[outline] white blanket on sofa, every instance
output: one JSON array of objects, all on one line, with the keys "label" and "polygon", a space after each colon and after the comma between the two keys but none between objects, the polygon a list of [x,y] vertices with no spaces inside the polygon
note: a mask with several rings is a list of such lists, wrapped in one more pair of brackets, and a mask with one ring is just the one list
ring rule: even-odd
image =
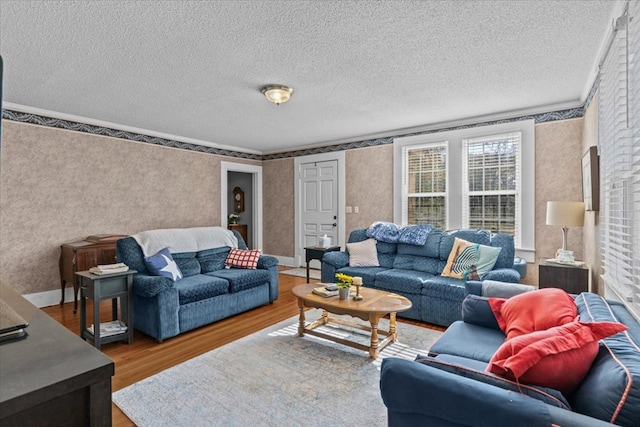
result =
[{"label": "white blanket on sofa", "polygon": [[144,256],[150,256],[155,254],[160,250],[167,247],[171,253],[194,252],[214,248],[227,246],[233,248],[238,248],[238,241],[233,232],[221,227],[194,227],[192,228],[160,229],[144,231],[131,236],[135,239],[141,248]]}]

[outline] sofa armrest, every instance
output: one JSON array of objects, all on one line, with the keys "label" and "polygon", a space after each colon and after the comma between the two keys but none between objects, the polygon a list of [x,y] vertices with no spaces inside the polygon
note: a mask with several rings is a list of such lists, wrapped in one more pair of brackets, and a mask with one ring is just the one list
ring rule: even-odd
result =
[{"label": "sofa armrest", "polygon": [[330,252],[326,252],[323,256],[321,264],[321,281],[325,283],[335,283],[335,275],[338,269],[348,266],[349,262],[349,256],[347,252],[341,251],[332,251]]},{"label": "sofa armrest", "polygon": [[[549,410],[549,406],[542,402],[527,396],[457,375],[415,362],[397,358],[387,358],[382,361],[380,387],[383,401],[388,410],[388,423],[390,427],[405,425],[405,421],[412,420],[414,425],[477,425],[509,427],[515,425],[550,426],[553,422]],[[464,410],[460,410],[461,402],[464,402]]]},{"label": "sofa armrest", "polygon": [[482,279],[485,280],[491,280],[503,282],[516,283],[520,282],[520,274],[516,270],[509,268],[499,268],[488,272]]},{"label": "sofa armrest", "polygon": [[272,256],[266,255],[260,255],[259,260],[258,258],[257,268],[260,269],[268,269],[271,267],[276,267],[278,266],[278,262],[277,258]]},{"label": "sofa armrest", "polygon": [[142,297],[149,298],[153,297],[166,290],[174,287],[174,281],[167,277],[159,276],[153,276],[141,274],[134,274],[132,289],[135,294]]},{"label": "sofa armrest", "polygon": [[343,251],[331,251],[324,254],[322,259],[322,263],[326,263],[332,266],[336,269],[342,268],[348,266],[349,262],[349,256],[347,252]]},{"label": "sofa armrest", "polygon": [[526,292],[532,291],[536,289],[534,286],[510,282],[506,282],[491,280],[485,280],[483,281],[468,281],[465,283],[465,287],[467,295],[474,295],[498,298],[508,298]]}]

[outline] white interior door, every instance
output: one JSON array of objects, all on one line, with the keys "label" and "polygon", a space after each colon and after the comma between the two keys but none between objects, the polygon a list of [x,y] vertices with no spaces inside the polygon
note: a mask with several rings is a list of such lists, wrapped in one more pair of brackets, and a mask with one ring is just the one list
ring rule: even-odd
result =
[{"label": "white interior door", "polygon": [[[338,161],[333,159],[328,161],[304,163],[300,165],[301,195],[301,222],[302,240],[304,247],[319,245],[319,238],[325,234],[330,237],[332,246],[338,245],[338,187]],[[310,265],[315,268],[320,268],[320,263],[314,260]]]}]

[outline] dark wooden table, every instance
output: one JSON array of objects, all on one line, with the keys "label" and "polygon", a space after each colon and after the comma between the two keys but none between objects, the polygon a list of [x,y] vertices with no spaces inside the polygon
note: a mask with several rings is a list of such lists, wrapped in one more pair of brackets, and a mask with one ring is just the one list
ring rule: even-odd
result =
[{"label": "dark wooden table", "polygon": [[341,247],[339,246],[334,246],[327,248],[316,246],[311,246],[309,247],[305,247],[306,271],[306,280],[308,284],[310,280],[309,271],[309,264],[311,260],[317,260],[322,261],[323,256],[327,252],[336,251],[340,251]]},{"label": "dark wooden table", "polygon": [[[125,272],[103,275],[96,275],[86,271],[76,273],[79,279],[81,292],[80,303],[80,336],[90,341],[99,350],[102,344],[126,339],[129,344],[133,343],[133,311],[131,293],[133,276],[137,271],[129,270]],[[127,327],[127,331],[109,336],[100,336],[100,300],[112,299],[112,320],[121,320]],[[93,300],[93,316],[94,334],[87,330],[86,313],[86,299]],[[120,319],[118,315],[118,300],[120,304]]]},{"label": "dark wooden table", "polygon": [[34,306],[5,284],[0,284],[0,297],[30,324],[26,329],[28,336],[20,341],[0,343],[0,426],[111,426],[111,378],[114,373],[114,362]]},{"label": "dark wooden table", "polygon": [[584,266],[564,265],[547,262],[547,258],[541,258],[539,264],[539,288],[557,288],[562,289],[571,294],[576,294],[589,291],[589,268]]}]

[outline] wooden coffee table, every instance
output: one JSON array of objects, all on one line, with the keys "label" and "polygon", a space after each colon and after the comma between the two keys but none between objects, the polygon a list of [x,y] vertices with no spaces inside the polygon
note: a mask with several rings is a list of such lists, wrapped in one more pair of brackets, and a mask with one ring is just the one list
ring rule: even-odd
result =
[{"label": "wooden coffee table", "polygon": [[[350,297],[346,300],[339,300],[338,296],[324,297],[312,293],[313,287],[324,286],[321,283],[296,285],[292,290],[293,295],[297,297],[300,310],[298,333],[300,337],[306,333],[361,350],[368,351],[371,358],[377,358],[380,351],[390,343],[397,341],[396,318],[396,313],[405,311],[411,308],[412,304],[408,299],[398,294],[367,288],[361,287],[360,294],[365,298],[357,302]],[[320,332],[314,329],[330,322],[371,332],[371,340],[368,346]],[[319,319],[307,325],[305,321],[305,309],[310,307],[323,309],[323,314]],[[349,315],[369,322],[370,326],[360,324],[339,318],[330,317],[329,313],[340,315]],[[378,321],[388,313],[390,317],[389,330],[378,330]],[[378,334],[386,337],[379,342]]]}]

